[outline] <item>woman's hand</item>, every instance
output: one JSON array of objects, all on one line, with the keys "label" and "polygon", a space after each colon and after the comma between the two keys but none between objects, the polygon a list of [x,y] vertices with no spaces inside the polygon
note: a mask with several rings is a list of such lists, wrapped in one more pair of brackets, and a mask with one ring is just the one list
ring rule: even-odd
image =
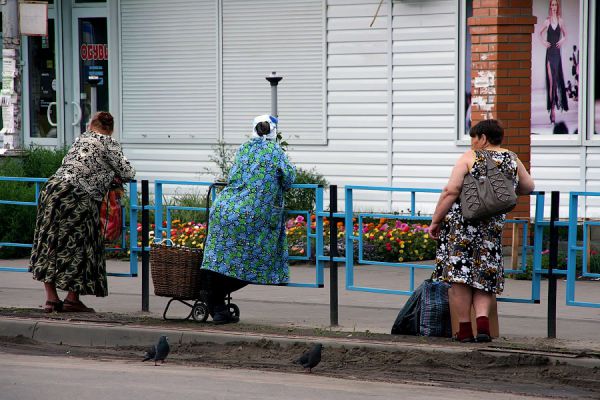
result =
[{"label": "woman's hand", "polygon": [[562,39],[561,39],[556,43],[556,47],[560,49],[565,40],[564,38]]},{"label": "woman's hand", "polygon": [[551,46],[550,42],[546,41],[543,41],[542,43],[546,48],[550,48]]},{"label": "woman's hand", "polygon": [[439,235],[441,227],[440,223],[436,223],[432,222],[429,227],[429,234],[431,238],[437,240],[439,237]]}]

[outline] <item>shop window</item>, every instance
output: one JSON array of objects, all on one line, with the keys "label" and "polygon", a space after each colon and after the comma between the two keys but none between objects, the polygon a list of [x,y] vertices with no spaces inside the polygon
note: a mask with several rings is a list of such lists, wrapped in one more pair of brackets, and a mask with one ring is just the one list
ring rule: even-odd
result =
[{"label": "shop window", "polygon": [[[582,129],[584,119],[580,115],[583,107],[580,107],[581,91],[580,61],[582,57],[582,26],[583,0],[533,0],[533,14],[537,19],[532,38],[532,55],[531,122],[532,144],[558,144],[582,144],[582,139],[579,134]],[[459,74],[459,85],[462,98],[459,104],[459,139],[465,139],[470,125],[471,87],[471,43],[467,20],[473,13],[473,0],[467,0],[461,3],[460,17],[461,27]]]},{"label": "shop window", "polygon": [[591,88],[590,97],[592,101],[591,111],[592,121],[588,130],[589,134],[589,139],[600,141],[600,77],[596,72],[598,67],[600,69],[600,7],[593,2],[592,3],[593,8],[591,11],[592,18],[590,20],[591,31],[590,40],[590,47],[593,52],[593,56],[589,58],[591,59],[590,68],[590,90]]}]

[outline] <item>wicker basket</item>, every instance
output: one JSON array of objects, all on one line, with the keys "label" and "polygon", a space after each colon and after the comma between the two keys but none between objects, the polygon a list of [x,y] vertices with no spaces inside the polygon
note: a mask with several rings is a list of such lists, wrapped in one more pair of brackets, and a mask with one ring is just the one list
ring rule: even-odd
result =
[{"label": "wicker basket", "polygon": [[203,251],[200,249],[195,249],[169,246],[163,243],[156,243],[151,245],[150,257],[151,271],[155,295],[159,296],[183,299],[198,299],[201,294],[201,272],[200,268],[202,261]]}]

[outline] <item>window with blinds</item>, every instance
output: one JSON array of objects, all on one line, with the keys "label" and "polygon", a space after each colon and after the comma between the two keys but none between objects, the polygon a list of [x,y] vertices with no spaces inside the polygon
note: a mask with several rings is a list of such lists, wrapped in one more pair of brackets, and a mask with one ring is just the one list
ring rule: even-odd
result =
[{"label": "window with blinds", "polygon": [[325,39],[325,8],[323,0],[297,0],[291,1],[269,0],[222,0],[222,89],[223,137],[227,143],[243,141],[251,132],[252,119],[257,115],[270,113],[270,85],[264,78],[274,70],[283,78],[278,87],[278,110],[281,130],[290,143],[325,143],[325,129],[324,89],[325,81],[324,59]]},{"label": "window with blinds", "polygon": [[125,140],[140,140],[146,142],[216,142],[218,135],[218,4],[217,0],[190,1],[186,0],[120,0],[121,44],[122,136]]}]

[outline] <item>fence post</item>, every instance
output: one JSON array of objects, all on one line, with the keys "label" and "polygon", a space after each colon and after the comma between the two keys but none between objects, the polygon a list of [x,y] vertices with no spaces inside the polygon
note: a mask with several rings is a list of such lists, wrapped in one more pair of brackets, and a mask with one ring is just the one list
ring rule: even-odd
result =
[{"label": "fence post", "polygon": [[142,180],[142,196],[141,200],[142,204],[142,247],[141,251],[142,257],[142,311],[147,312],[149,311],[149,255],[147,249],[149,242],[149,212],[148,208],[149,202],[149,191],[148,180]]},{"label": "fence post", "polygon": [[329,188],[330,202],[329,206],[330,212],[329,211],[330,229],[330,259],[329,263],[330,271],[330,326],[337,326],[338,324],[338,263],[333,259],[338,256],[337,229],[337,224],[334,215],[337,211],[337,185],[330,185]]},{"label": "fence post", "polygon": [[552,191],[551,198],[550,232],[548,278],[548,317],[547,334],[548,338],[556,338],[556,304],[557,282],[557,278],[553,271],[553,269],[557,267],[558,255],[558,229],[556,225],[559,214],[559,197],[560,193],[557,191]]}]

